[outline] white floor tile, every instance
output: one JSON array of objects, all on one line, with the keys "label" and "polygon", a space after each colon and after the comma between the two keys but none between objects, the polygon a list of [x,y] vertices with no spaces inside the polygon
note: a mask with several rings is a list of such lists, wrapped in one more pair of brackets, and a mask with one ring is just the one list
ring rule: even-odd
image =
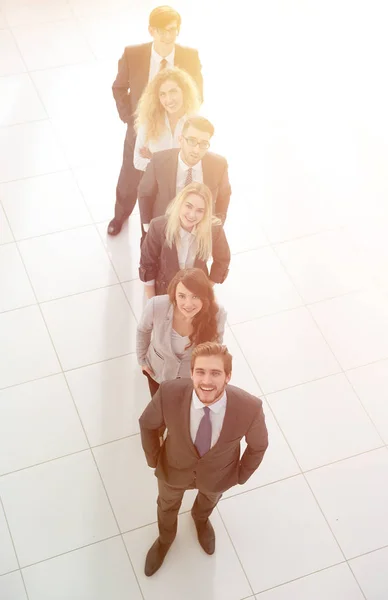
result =
[{"label": "white floor tile", "polygon": [[[282,433],[265,402],[263,407],[269,439],[269,445],[262,462],[258,468],[244,485],[236,485],[223,494],[223,498],[227,498],[289,477],[300,474],[300,469]],[[241,446],[241,451],[244,452],[247,444],[242,439]]]},{"label": "white floor tile", "polygon": [[90,443],[93,446],[116,440],[139,432],[138,418],[150,400],[150,396],[146,378],[141,372],[135,353],[125,356],[67,372],[66,377]]},{"label": "white floor tile", "polygon": [[300,308],[237,325],[232,326],[232,330],[248,362],[264,393],[272,392],[338,372],[340,368],[326,343],[308,312],[305,308]]},{"label": "white floor tile", "polygon": [[300,476],[221,501],[219,507],[221,515],[243,567],[255,593],[259,592],[342,561],[343,557],[304,479]]},{"label": "white floor tile", "polygon": [[144,574],[144,563],[147,551],[157,537],[157,529],[155,525],[139,529],[125,535],[124,539],[145,600],[158,600],[165,597],[171,600],[196,600],[199,596],[203,600],[241,600],[250,594],[251,590],[219,515],[215,511],[211,518],[216,534],[216,550],[213,556],[208,556],[201,548],[197,540],[195,527],[190,514],[180,515],[178,527],[178,534],[161,568],[153,577],[147,578]]},{"label": "white floor tile", "polygon": [[69,0],[69,3],[74,13],[78,18],[88,16],[93,16],[97,13],[103,16],[109,16],[110,13],[114,13],[131,8],[131,0]]},{"label": "white floor tile", "polygon": [[127,281],[137,279],[139,274],[140,248],[140,238],[141,236],[139,215],[132,215],[122,229],[119,235],[112,237],[107,234],[107,229],[108,223],[99,223],[98,229],[117,273],[120,281]]},{"label": "white floor tile", "polygon": [[363,261],[363,256],[343,230],[336,230],[313,235],[275,246],[275,250],[294,284],[306,303],[310,303],[340,295],[350,291],[359,289],[366,285],[370,280],[367,261]]},{"label": "white floor tile", "polygon": [[88,448],[88,444],[66,383],[61,374],[13,387],[0,391],[0,475],[30,466]]},{"label": "white floor tile", "polygon": [[0,388],[17,384],[54,374],[61,370],[48,333],[40,312],[37,305],[0,314],[1,347],[0,362]]},{"label": "white floor tile", "polygon": [[134,279],[134,280],[123,283],[123,288],[130,304],[134,314],[137,321],[140,321],[142,314],[146,301],[144,287],[144,283],[138,279]]},{"label": "white floor tile", "polygon": [[25,566],[112,536],[118,533],[116,524],[92,456],[89,452],[83,452],[5,476],[0,479],[0,491],[21,566]]},{"label": "white floor tile", "polygon": [[0,107],[0,126],[12,125],[29,121],[34,121],[47,118],[46,112],[39,98],[29,75],[24,74],[12,75],[0,78],[0,96],[2,100]]},{"label": "white floor tile", "polygon": [[95,222],[107,221],[114,217],[115,192],[120,168],[119,161],[117,164],[111,163],[107,163],[73,169],[74,174],[84,198]]},{"label": "white floor tile", "polygon": [[[133,10],[114,13],[111,9],[104,14],[99,13],[95,9],[96,3],[90,2],[91,11],[80,18],[80,27],[94,54],[98,60],[110,58],[117,60],[122,54],[125,46],[129,44],[144,43],[145,39],[143,34],[144,28],[144,19],[139,20],[137,15]],[[145,18],[147,21],[147,14]]]},{"label": "white floor tile", "polygon": [[121,537],[116,537],[55,558],[24,569],[23,573],[30,600],[67,600],[75,597],[79,600],[105,600],[109,598],[116,600],[141,600],[141,594]]},{"label": "white floor tile", "polygon": [[[4,574],[19,568],[12,543],[12,542],[8,528],[1,504],[0,505],[0,575]],[[1,584],[0,585],[0,592],[1,590]]]},{"label": "white floor tile", "polygon": [[32,24],[41,22],[52,21],[69,18],[73,16],[68,4],[65,0],[35,0],[31,2],[27,0],[2,0],[2,7],[9,26],[12,27],[24,24]]},{"label": "white floor tile", "polygon": [[12,243],[0,246],[0,279],[1,283],[0,308],[0,312],[23,307],[36,303],[35,296],[32,289],[25,269],[19,254],[16,244]]},{"label": "white floor tile", "polygon": [[63,170],[67,168],[63,153],[54,134],[51,124],[47,120],[0,129],[0,182],[12,181],[19,178],[23,178]]},{"label": "white floor tile", "polygon": [[388,357],[388,307],[386,297],[375,290],[363,292],[358,292],[309,306],[311,312],[333,352],[344,369],[349,369]]},{"label": "white floor tile", "polygon": [[[158,493],[157,480],[154,474],[154,469],[148,467],[141,444],[140,436],[136,435],[125,439],[98,447],[93,449],[96,460],[121,531],[124,532],[153,523],[157,520],[157,509],[156,502]],[[196,490],[191,490],[185,493],[180,511],[190,511],[196,495]]]},{"label": "white floor tile", "polygon": [[0,9],[0,29],[5,29],[7,28],[7,24],[5,20],[4,14],[1,8]]},{"label": "white floor tile", "polygon": [[[0,203],[0,245],[12,242],[14,241],[14,238],[8,223],[8,221],[1,205]],[[0,192],[2,191],[0,186]],[[1,194],[1,198],[2,200],[2,196]]]},{"label": "white floor tile", "polygon": [[135,339],[136,323],[120,285],[97,290],[42,304],[42,310],[55,346],[64,369],[68,370],[100,361],[124,355],[135,351]]},{"label": "white floor tile", "polygon": [[94,57],[77,23],[74,19],[54,21],[47,23],[39,23],[20,26],[12,29],[19,47],[28,68],[31,71],[40,69],[93,60]]},{"label": "white floor tile", "polygon": [[0,597],[9,600],[27,600],[27,598],[24,587],[20,572],[19,571],[0,577]]},{"label": "white floor tile", "polygon": [[386,517],[386,509],[388,502],[388,449],[383,448],[318,469],[307,474],[307,479],[346,557],[350,558],[383,546],[388,545],[388,521]]},{"label": "white floor tile", "polygon": [[256,596],[256,600],[317,600],[364,600],[364,597],[347,564],[341,564],[308,576],[298,580],[263,593]]},{"label": "white floor tile", "polygon": [[0,192],[3,205],[17,240],[38,236],[91,223],[91,218],[73,176],[70,170],[41,176],[29,178],[0,185]]},{"label": "white floor tile", "polygon": [[253,395],[261,398],[262,392],[241,350],[231,329],[227,326],[225,330],[223,342],[227,347],[232,356],[232,378],[230,383],[247,391]]},{"label": "white floor tile", "polygon": [[388,396],[388,360],[378,362],[348,371],[347,376],[373,421],[376,427],[386,444],[388,444],[388,406],[386,399]]},{"label": "white floor tile", "polygon": [[0,33],[0,76],[22,73],[26,71],[26,68],[13,36],[10,31],[1,28]]},{"label": "white floor tile", "polygon": [[388,547],[369,553],[354,559],[349,562],[350,566],[366,596],[367,600],[386,600],[388,592],[388,572],[387,568],[388,560]]},{"label": "white floor tile", "polygon": [[[38,299],[42,302],[115,284],[118,280],[97,231],[94,226],[89,226],[30,239],[19,242],[19,247],[25,265]],[[62,274],[59,278],[58,273]]]},{"label": "white floor tile", "polygon": [[245,211],[241,211],[241,207],[238,200],[239,194],[233,187],[233,190],[227,217],[225,224],[225,232],[230,248],[232,254],[256,249],[267,245],[268,241],[264,232],[258,224],[258,219],[254,218],[247,218]]},{"label": "white floor tile", "polygon": [[344,375],[340,374],[322,379],[269,395],[267,399],[283,432],[297,458],[302,470],[312,469],[357,454],[382,446],[383,442]]},{"label": "white floor tile", "polygon": [[[217,288],[217,293],[223,305],[227,307],[229,325],[250,320],[266,315],[275,313],[285,309],[294,308],[301,305],[302,301],[299,295],[272,248],[266,247],[257,250],[246,252],[233,256],[230,267],[230,272],[225,282]],[[253,276],[256,285],[248,285],[247,292],[244,296],[244,303],[241,302],[241,290],[245,288]]]}]

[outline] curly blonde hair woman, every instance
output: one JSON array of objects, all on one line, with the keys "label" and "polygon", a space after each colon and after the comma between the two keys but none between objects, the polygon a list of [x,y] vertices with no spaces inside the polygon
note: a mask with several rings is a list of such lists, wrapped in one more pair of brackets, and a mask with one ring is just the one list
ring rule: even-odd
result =
[{"label": "curly blonde hair woman", "polygon": [[210,273],[210,279],[212,283],[222,283],[227,276],[230,260],[230,251],[220,219],[213,216],[213,203],[211,191],[204,183],[191,183],[182,190],[169,205],[165,215],[152,220],[147,234],[142,244],[139,274],[140,278],[145,284],[146,297],[150,298],[154,296],[166,293],[168,285],[179,269],[200,268],[208,275],[207,262],[212,256],[213,260]]},{"label": "curly blonde hair woman", "polygon": [[134,155],[134,166],[139,170],[145,170],[153,152],[167,149],[179,146],[179,140],[185,120],[199,110],[200,104],[200,95],[196,84],[190,75],[176,67],[161,70],[147,86],[140,99],[135,115],[135,127],[137,134]]}]

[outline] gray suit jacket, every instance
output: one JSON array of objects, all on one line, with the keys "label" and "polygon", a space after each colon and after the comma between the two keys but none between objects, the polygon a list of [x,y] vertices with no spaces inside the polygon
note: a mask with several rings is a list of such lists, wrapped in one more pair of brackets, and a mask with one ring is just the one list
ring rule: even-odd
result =
[{"label": "gray suit jacket", "polygon": [[[221,493],[238,483],[244,484],[258,467],[262,460],[268,445],[268,437],[261,400],[234,386],[226,385],[227,405],[223,425],[218,441],[207,453],[200,457],[192,441],[190,433],[190,410],[193,388],[192,381],[186,378],[163,382],[139,419],[143,447],[148,465],[155,468],[155,475],[169,485],[187,489],[194,487],[204,491]],[[162,426],[168,429],[167,437],[160,447],[159,430]],[[247,447],[240,460],[240,441],[245,436]]]},{"label": "gray suit jacket", "polygon": [[[155,373],[154,379],[159,383],[166,380],[175,379],[178,375],[185,378],[190,377],[190,364],[192,348],[188,348],[181,362],[172,350],[171,342],[173,315],[173,308],[168,295],[154,297],[148,300],[137,328],[137,339],[136,350],[139,365],[147,364]],[[219,342],[222,343],[227,313],[221,305],[217,314],[217,328],[219,336]]]},{"label": "gray suit jacket", "polygon": [[[175,148],[154,153],[152,158],[145,171],[138,188],[138,198],[141,220],[141,224],[149,224],[153,218],[164,215],[170,202],[176,195],[176,181],[178,166],[178,157],[180,150]],[[214,214],[224,222],[226,217],[231,195],[231,188],[228,175],[228,167],[226,159],[216,154],[208,152],[204,156],[202,160],[203,181],[211,190],[213,197],[213,206]]]}]

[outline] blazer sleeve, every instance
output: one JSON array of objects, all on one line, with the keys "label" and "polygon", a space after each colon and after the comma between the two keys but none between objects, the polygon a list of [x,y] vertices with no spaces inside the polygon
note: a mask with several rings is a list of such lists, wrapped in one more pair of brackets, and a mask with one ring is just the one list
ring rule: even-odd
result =
[{"label": "blazer sleeve", "polygon": [[244,484],[251,476],[261,463],[265,452],[268,446],[268,435],[261,401],[251,424],[245,436],[247,447],[242,457],[241,457],[238,480],[239,484]]},{"label": "blazer sleeve", "polygon": [[128,123],[132,122],[132,111],[130,99],[129,84],[129,79],[128,75],[129,71],[126,50],[118,61],[118,72],[115,80],[112,86],[112,91],[120,118],[123,122]]},{"label": "blazer sleeve", "polygon": [[148,466],[156,468],[161,447],[159,437],[159,429],[165,426],[163,413],[162,396],[162,385],[155,394],[150,402],[142,414],[139,420],[142,446],[145,454]]},{"label": "blazer sleeve", "polygon": [[159,270],[159,262],[162,246],[162,240],[161,233],[155,225],[155,221],[152,220],[147,234],[141,246],[140,264],[139,271],[139,277],[141,281],[145,282],[157,279],[156,278]]},{"label": "blazer sleeve", "polygon": [[223,343],[223,339],[226,321],[227,317],[227,313],[224,308],[220,305],[219,306],[218,304],[219,308],[217,315],[217,326],[218,338],[218,342],[222,344]]},{"label": "blazer sleeve", "polygon": [[150,161],[151,160],[147,158],[143,158],[140,154],[140,149],[146,145],[146,130],[144,126],[140,126],[137,133],[135,145],[134,150],[134,166],[137,170],[144,171],[146,170],[146,168]]},{"label": "blazer sleeve", "polygon": [[215,283],[223,283],[227,276],[229,270],[230,258],[231,258],[229,246],[222,226],[213,226],[212,255],[213,260],[210,272],[210,279]]},{"label": "blazer sleeve", "polygon": [[225,166],[223,171],[221,180],[215,205],[215,213],[217,217],[221,219],[223,225],[226,218],[229,205],[230,201],[231,192],[231,188],[229,180],[228,169],[228,165],[225,160]]},{"label": "blazer sleeve", "polygon": [[155,161],[154,156],[150,161],[140,182],[138,190],[138,199],[141,221],[142,224],[148,224],[152,221],[153,208],[158,190],[158,184],[155,171]]},{"label": "blazer sleeve", "polygon": [[154,298],[150,298],[147,302],[144,308],[141,318],[137,327],[136,342],[136,349],[138,364],[141,366],[145,364],[145,360],[150,343],[154,324]]}]

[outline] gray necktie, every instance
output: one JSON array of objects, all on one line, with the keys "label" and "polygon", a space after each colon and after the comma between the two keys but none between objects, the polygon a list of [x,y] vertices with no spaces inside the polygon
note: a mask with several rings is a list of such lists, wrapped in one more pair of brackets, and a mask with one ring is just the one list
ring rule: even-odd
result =
[{"label": "gray necktie", "polygon": [[164,57],[160,62],[160,67],[159,71],[162,71],[167,66],[168,62]]},{"label": "gray necktie", "polygon": [[199,426],[196,436],[195,441],[195,445],[201,457],[210,450],[211,446],[212,428],[210,417],[210,408],[206,406],[204,409],[204,415],[201,420]]},{"label": "gray necktie", "polygon": [[185,183],[185,187],[190,184],[192,183],[192,168],[190,167],[187,172],[186,180]]}]

